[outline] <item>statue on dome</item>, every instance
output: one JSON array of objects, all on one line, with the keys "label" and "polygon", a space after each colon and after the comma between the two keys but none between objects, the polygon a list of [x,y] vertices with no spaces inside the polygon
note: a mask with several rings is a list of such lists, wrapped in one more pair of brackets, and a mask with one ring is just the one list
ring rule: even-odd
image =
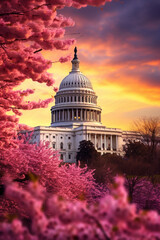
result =
[{"label": "statue on dome", "polygon": [[74,50],[74,59],[78,59],[77,54],[77,47],[75,47]]}]

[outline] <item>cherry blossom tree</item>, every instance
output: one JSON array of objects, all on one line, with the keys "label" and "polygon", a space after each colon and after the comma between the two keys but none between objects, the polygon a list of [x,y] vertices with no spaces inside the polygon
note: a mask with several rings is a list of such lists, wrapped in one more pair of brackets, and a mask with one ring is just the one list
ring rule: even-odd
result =
[{"label": "cherry blossom tree", "polygon": [[[65,28],[74,26],[74,22],[71,18],[67,18],[61,14],[57,13],[57,10],[63,9],[65,7],[73,7],[77,8],[86,7],[87,5],[98,6],[105,4],[108,0],[51,0],[22,0],[6,0],[4,1],[0,1],[0,76],[0,126],[0,149],[7,148],[15,143],[13,140],[16,136],[16,131],[18,127],[18,116],[22,114],[20,110],[27,110],[41,107],[45,107],[53,100],[52,98],[37,102],[28,102],[25,97],[34,93],[34,89],[27,89],[23,91],[15,91],[14,89],[24,81],[28,79],[51,86],[54,82],[53,75],[46,71],[51,67],[52,62],[44,58],[41,53],[44,50],[66,50],[76,41],[73,39],[66,39],[65,34]],[[62,63],[68,60],[68,56],[63,56],[58,60]]]}]

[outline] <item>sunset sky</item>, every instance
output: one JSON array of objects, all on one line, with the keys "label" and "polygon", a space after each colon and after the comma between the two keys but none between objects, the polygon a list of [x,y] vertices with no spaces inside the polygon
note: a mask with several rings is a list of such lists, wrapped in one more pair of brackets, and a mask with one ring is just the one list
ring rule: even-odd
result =
[{"label": "sunset sky", "polygon": [[[133,120],[145,116],[160,116],[160,0],[124,0],[122,1],[113,1],[100,8],[93,7],[89,7],[81,9],[66,8],[58,12],[68,17],[72,17],[76,24],[74,27],[66,29],[66,38],[76,38],[76,45],[78,49],[78,56],[81,62],[80,67],[81,72],[89,78],[98,97],[98,103],[102,108],[102,124],[108,127],[115,127],[130,130]],[[43,84],[39,84],[28,80],[23,84],[22,88],[36,88],[35,96],[30,99],[49,98],[55,94],[53,87],[58,87],[63,78],[67,75],[71,69],[71,62],[65,63],[54,63],[49,72],[53,73],[53,77],[56,84],[52,87],[48,87]],[[29,111],[24,111],[20,121],[31,126],[37,126],[41,125],[46,126],[50,126],[50,109],[54,102],[46,109],[40,109]],[[63,51],[43,52],[43,55],[54,62],[58,60],[61,56],[73,55],[74,46],[68,51]]]}]

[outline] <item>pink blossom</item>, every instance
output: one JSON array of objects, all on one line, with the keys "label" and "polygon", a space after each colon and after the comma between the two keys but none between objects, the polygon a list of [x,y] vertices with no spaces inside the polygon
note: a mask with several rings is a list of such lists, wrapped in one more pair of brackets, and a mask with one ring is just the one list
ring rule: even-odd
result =
[{"label": "pink blossom", "polygon": [[70,60],[71,60],[71,56],[69,55],[70,56],[63,57],[62,56],[59,60],[60,63],[64,63]]}]

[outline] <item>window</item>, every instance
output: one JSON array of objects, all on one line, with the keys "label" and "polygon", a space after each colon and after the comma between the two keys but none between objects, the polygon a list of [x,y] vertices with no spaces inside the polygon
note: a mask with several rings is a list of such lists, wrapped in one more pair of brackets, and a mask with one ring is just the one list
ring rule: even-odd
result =
[{"label": "window", "polygon": [[48,135],[45,137],[48,138]]},{"label": "window", "polygon": [[63,148],[63,143],[61,141],[60,146],[61,151]]},{"label": "window", "polygon": [[52,137],[55,138],[55,136]]},{"label": "window", "polygon": [[56,145],[55,143],[54,143],[52,144],[53,148],[54,150]]},{"label": "window", "polygon": [[63,160],[63,154],[61,154],[60,157],[61,160]]},{"label": "window", "polygon": [[71,147],[71,143],[68,144],[68,148],[70,151]]},{"label": "window", "polygon": [[62,135],[61,138],[62,139],[63,139]]},{"label": "window", "polygon": [[67,138],[70,139],[70,137]]},{"label": "window", "polygon": [[69,154],[68,157],[68,159],[71,159],[71,154]]}]

